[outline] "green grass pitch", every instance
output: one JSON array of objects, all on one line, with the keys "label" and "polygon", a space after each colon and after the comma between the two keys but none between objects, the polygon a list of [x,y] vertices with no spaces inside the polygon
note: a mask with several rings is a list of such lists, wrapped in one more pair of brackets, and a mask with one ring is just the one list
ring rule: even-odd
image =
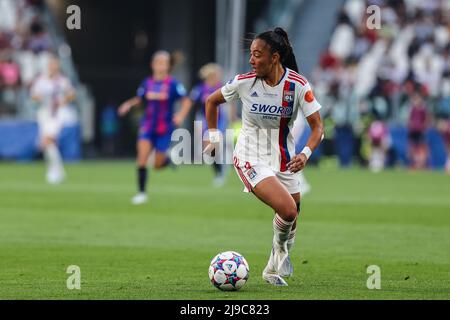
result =
[{"label": "green grass pitch", "polygon": [[[288,287],[273,287],[262,281],[261,274],[270,252],[272,235],[272,212],[251,195],[242,193],[242,184],[231,170],[226,186],[218,190],[212,187],[212,171],[208,167],[186,166],[160,172],[150,172],[150,203],[136,208],[129,203],[135,189],[135,171],[133,162],[85,162],[67,165],[68,180],[59,187],[48,186],[44,181],[44,163],[20,164],[0,163],[0,299],[450,299],[450,177],[441,172],[412,172],[396,170],[375,174],[359,169],[340,170],[326,164],[320,168],[309,167],[305,173],[314,188],[303,200],[301,217],[296,242],[292,256],[295,270]],[[219,252],[233,249],[244,255],[250,266],[250,278],[245,287],[239,292],[220,292],[211,285],[208,278],[208,268],[211,258]],[[378,265],[381,269],[381,290],[369,290],[366,286],[368,265]],[[68,265],[78,265],[81,269],[81,290],[67,290]]]}]

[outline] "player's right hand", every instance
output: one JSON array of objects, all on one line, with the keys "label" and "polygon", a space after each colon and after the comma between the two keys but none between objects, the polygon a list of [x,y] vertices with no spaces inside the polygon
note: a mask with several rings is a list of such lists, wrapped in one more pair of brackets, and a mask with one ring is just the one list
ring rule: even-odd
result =
[{"label": "player's right hand", "polygon": [[215,157],[215,151],[218,146],[218,144],[212,143],[208,143],[208,144],[205,148],[203,152],[205,154],[206,154],[211,157]]},{"label": "player's right hand", "polygon": [[304,169],[308,160],[307,156],[303,153],[301,153],[299,154],[294,156],[288,164],[287,162],[287,169],[292,173],[296,173]]},{"label": "player's right hand", "polygon": [[210,140],[203,152],[211,157],[214,157],[215,155],[215,151],[220,145],[220,140],[221,132],[216,129],[210,129],[209,132],[209,140]]}]

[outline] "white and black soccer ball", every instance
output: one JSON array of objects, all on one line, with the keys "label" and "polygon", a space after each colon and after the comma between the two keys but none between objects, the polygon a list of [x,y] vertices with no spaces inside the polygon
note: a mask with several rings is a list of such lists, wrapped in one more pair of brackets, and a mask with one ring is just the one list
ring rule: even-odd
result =
[{"label": "white and black soccer ball", "polygon": [[244,286],[249,277],[249,266],[245,258],[240,254],[234,251],[227,251],[217,254],[212,260],[209,269],[209,278],[212,284],[217,288],[224,291],[233,291],[238,290]]}]

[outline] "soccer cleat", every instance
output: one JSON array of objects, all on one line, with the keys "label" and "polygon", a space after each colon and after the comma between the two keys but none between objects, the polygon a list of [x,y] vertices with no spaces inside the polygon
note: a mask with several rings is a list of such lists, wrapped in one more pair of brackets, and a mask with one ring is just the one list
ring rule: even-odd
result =
[{"label": "soccer cleat", "polygon": [[270,284],[276,286],[288,286],[287,282],[283,279],[280,275],[271,273],[264,273],[264,271],[262,276],[265,281]]},{"label": "soccer cleat", "polygon": [[46,176],[47,183],[51,184],[52,185],[57,185],[61,184],[64,180],[65,178],[65,174],[64,170],[56,169],[49,169]]},{"label": "soccer cleat", "polygon": [[[273,285],[280,286],[289,286],[286,282],[281,276],[282,274],[286,274],[290,271],[292,266],[290,263],[290,261],[286,248],[281,248],[273,243],[271,254],[267,265],[264,270],[262,275],[264,280],[269,283]],[[289,263],[286,264],[287,259]]]},{"label": "soccer cleat", "polygon": [[274,243],[273,245],[271,258],[272,258],[273,269],[275,270],[277,274],[285,273],[289,271],[291,266],[287,247],[287,243],[286,241],[282,247]]},{"label": "soccer cleat", "polygon": [[291,277],[293,274],[293,266],[289,254],[280,267],[279,270],[279,275],[282,277]]},{"label": "soccer cleat", "polygon": [[221,188],[225,183],[225,177],[222,175],[218,175],[220,176],[216,176],[213,181],[213,184],[215,188]]},{"label": "soccer cleat", "polygon": [[148,201],[148,197],[146,193],[138,193],[137,195],[132,198],[132,204],[135,205],[140,205],[146,203]]}]

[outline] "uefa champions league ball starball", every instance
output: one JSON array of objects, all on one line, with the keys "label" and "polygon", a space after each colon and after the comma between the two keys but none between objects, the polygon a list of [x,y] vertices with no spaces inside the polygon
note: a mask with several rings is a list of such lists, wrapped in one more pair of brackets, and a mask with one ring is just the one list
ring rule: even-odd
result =
[{"label": "uefa champions league ball starball", "polygon": [[217,254],[212,260],[209,269],[209,278],[212,284],[217,288],[223,291],[235,291],[241,289],[247,281],[249,277],[249,267],[247,262],[242,255],[234,251],[227,251]]}]

